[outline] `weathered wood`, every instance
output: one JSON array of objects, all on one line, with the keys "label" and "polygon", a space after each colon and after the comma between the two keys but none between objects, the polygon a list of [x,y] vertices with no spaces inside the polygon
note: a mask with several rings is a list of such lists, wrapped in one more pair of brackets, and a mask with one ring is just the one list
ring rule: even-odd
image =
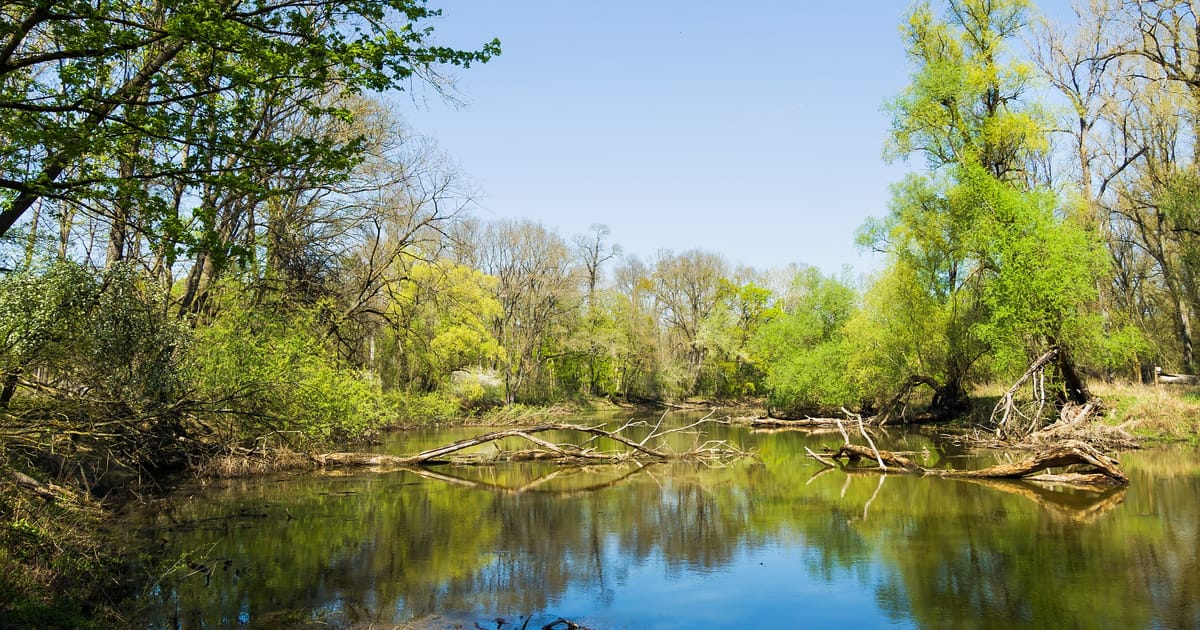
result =
[{"label": "weathered wood", "polygon": [[1200,384],[1200,378],[1195,375],[1183,374],[1157,373],[1157,382],[1163,384],[1170,384],[1191,385]]},{"label": "weathered wood", "polygon": [[768,418],[754,418],[749,421],[749,425],[753,428],[804,428],[808,429],[831,428],[835,427],[839,420],[832,418],[806,418],[793,420],[767,417]]},{"label": "weathered wood", "polygon": [[[904,457],[887,451],[880,451],[848,443],[841,446],[832,456],[833,461],[844,458],[851,462],[856,462],[866,459],[881,459],[889,466],[912,474],[970,479],[1012,479],[1064,483],[1089,486],[1104,485],[1124,485],[1130,482],[1116,460],[1104,455],[1086,443],[1074,440],[1069,440],[1045,449],[1021,461],[977,470],[927,469]],[[1063,468],[1070,466],[1087,466],[1091,470],[1042,475],[1034,474],[1053,468]],[[855,467],[846,470],[870,470],[887,473],[889,468]]]},{"label": "weathered wood", "polygon": [[[1044,382],[1044,368],[1060,354],[1058,346],[1053,346],[1032,362],[1026,371],[1000,398],[991,414],[991,422],[995,429],[997,438],[1018,435],[1026,435],[1037,430],[1046,402],[1046,394]],[[1027,382],[1032,382],[1036,408],[1027,415],[1020,410],[1016,401],[1016,395]],[[1015,427],[1017,416],[1027,419],[1029,427]]]},{"label": "weathered wood", "polygon": [[[979,470],[962,471],[940,470],[925,470],[926,474],[973,478],[998,478],[1003,479],[1028,478],[1035,473],[1052,468],[1080,465],[1093,467],[1097,470],[1086,475],[1098,475],[1102,477],[1087,477],[1094,479],[1091,483],[1105,480],[1109,483],[1128,484],[1128,478],[1120,468],[1117,461],[1101,453],[1086,443],[1074,440],[1069,440],[1043,450],[1021,461],[1008,464],[1002,464]],[[1086,477],[1075,475],[1076,482],[1081,482]]]},{"label": "weathered wood", "polygon": [[838,459],[844,456],[850,461],[858,461],[862,459],[870,459],[883,462],[882,470],[886,471],[888,466],[901,469],[910,472],[918,473],[924,471],[922,467],[909,459],[888,451],[872,449],[848,443],[843,445],[833,454],[833,459]]},{"label": "weathered wood", "polygon": [[[563,423],[550,423],[529,427],[505,429],[482,434],[407,456],[366,453],[343,452],[314,455],[313,460],[317,465],[325,467],[401,467],[418,466],[439,461],[443,458],[457,452],[508,438],[520,438],[534,444],[535,450],[510,453],[491,460],[533,459],[565,461],[618,462],[633,460],[659,460],[686,459],[709,460],[745,456],[745,452],[719,442],[707,442],[687,451],[666,451],[647,446],[650,439],[692,428],[709,420],[702,420],[686,427],[661,431],[656,430],[639,442],[626,437],[619,431],[609,431],[596,426],[588,426]],[[555,444],[534,435],[551,431],[576,432],[609,439],[626,446],[629,450],[604,452],[572,444]]]}]

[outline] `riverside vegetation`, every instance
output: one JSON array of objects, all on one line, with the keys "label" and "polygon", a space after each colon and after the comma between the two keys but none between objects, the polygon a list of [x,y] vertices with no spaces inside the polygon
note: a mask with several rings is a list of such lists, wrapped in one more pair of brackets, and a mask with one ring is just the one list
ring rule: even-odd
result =
[{"label": "riverside vegetation", "polygon": [[859,244],[885,253],[883,267],[871,277],[831,276],[800,264],[781,270],[734,268],[716,252],[664,252],[648,262],[623,254],[603,224],[567,239],[539,223],[471,219],[469,188],[428,139],[415,137],[374,94],[421,83],[449,92],[449,70],[486,62],[501,51],[496,40],[467,51],[438,46],[428,22],[438,13],[417,0],[280,2],[106,0],[98,3],[24,1],[0,9],[0,233],[5,268],[0,281],[0,614],[13,623],[73,625],[98,616],[119,594],[121,563],[101,529],[103,506],[220,457],[315,451],[366,440],[388,427],[444,421],[500,408],[605,398],[622,404],[755,397],[784,418],[850,411],[898,422],[969,416],[988,383],[1012,383],[1051,348],[1054,360],[1036,375],[1031,428],[1051,423],[1065,404],[1092,405],[1100,419],[1145,437],[1196,442],[1200,404],[1194,391],[1142,387],[1156,366],[1194,372],[1192,319],[1199,304],[1200,188],[1195,160],[1200,89],[1197,17],[1185,2],[1122,3],[1093,0],[1068,27],[1044,24],[1028,0],[918,2],[900,27],[912,65],[911,84],[887,106],[893,119],[886,155],[924,166],[894,187],[889,211],[861,228]]}]

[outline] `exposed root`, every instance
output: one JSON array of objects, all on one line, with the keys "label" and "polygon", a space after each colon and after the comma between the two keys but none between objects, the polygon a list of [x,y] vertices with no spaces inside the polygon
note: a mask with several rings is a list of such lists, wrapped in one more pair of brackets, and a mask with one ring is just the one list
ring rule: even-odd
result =
[{"label": "exposed root", "polygon": [[[1026,371],[1001,397],[991,415],[991,425],[995,427],[995,434],[998,439],[1007,440],[1028,436],[1038,430],[1044,420],[1044,414],[1047,402],[1045,379],[1045,367],[1059,355],[1058,347],[1052,347],[1033,362]],[[1029,400],[1022,400],[1019,395],[1027,382],[1030,386]]]}]

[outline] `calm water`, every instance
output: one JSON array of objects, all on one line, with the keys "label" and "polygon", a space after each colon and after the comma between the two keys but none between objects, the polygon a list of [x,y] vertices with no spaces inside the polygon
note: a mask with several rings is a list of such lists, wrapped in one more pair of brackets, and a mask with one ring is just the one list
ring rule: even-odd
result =
[{"label": "calm water", "polygon": [[[149,584],[131,619],[145,627],[325,627],[368,626],[522,628],[539,628],[561,617],[594,628],[900,627],[1200,628],[1200,453],[1194,448],[1140,451],[1120,455],[1132,485],[1102,493],[1048,489],[1028,484],[827,472],[803,456],[804,447],[836,446],[841,437],[721,427],[721,437],[757,449],[758,458],[720,467],[679,464],[560,470],[542,464],[434,468],[426,477],[413,472],[287,475],[183,487],[155,508],[131,515],[129,525],[153,540],[148,556],[177,562],[174,570]],[[892,432],[881,448],[910,451],[927,466],[976,466],[994,463],[999,454],[967,459],[931,435]],[[409,454],[483,429],[400,434],[381,451]]]}]

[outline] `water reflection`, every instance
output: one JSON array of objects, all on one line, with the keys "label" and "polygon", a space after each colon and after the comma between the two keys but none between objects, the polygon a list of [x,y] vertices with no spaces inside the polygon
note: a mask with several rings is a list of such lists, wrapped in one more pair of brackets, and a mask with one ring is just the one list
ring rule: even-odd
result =
[{"label": "water reflection", "polygon": [[[759,458],[720,467],[666,464],[565,469],[534,463],[484,467],[447,467],[380,474],[291,476],[237,481],[184,489],[134,522],[158,542],[152,554],[179,562],[147,595],[137,616],[149,626],[287,626],[316,621],[336,625],[419,622],[432,627],[508,624],[539,627],[561,616],[595,627],[767,627],[826,623],[934,627],[1200,626],[1200,507],[1200,456],[1194,451],[1128,453],[1121,458],[1133,481],[1129,488],[1084,492],[1024,483],[827,472],[803,457],[805,445],[818,451],[841,437],[794,433],[754,434],[732,426],[716,437],[758,449]],[[927,436],[893,432],[887,448],[916,452],[925,465],[952,465],[962,453]],[[391,452],[414,452],[424,448],[411,434]],[[429,435],[430,442],[455,440],[459,435]]]}]

